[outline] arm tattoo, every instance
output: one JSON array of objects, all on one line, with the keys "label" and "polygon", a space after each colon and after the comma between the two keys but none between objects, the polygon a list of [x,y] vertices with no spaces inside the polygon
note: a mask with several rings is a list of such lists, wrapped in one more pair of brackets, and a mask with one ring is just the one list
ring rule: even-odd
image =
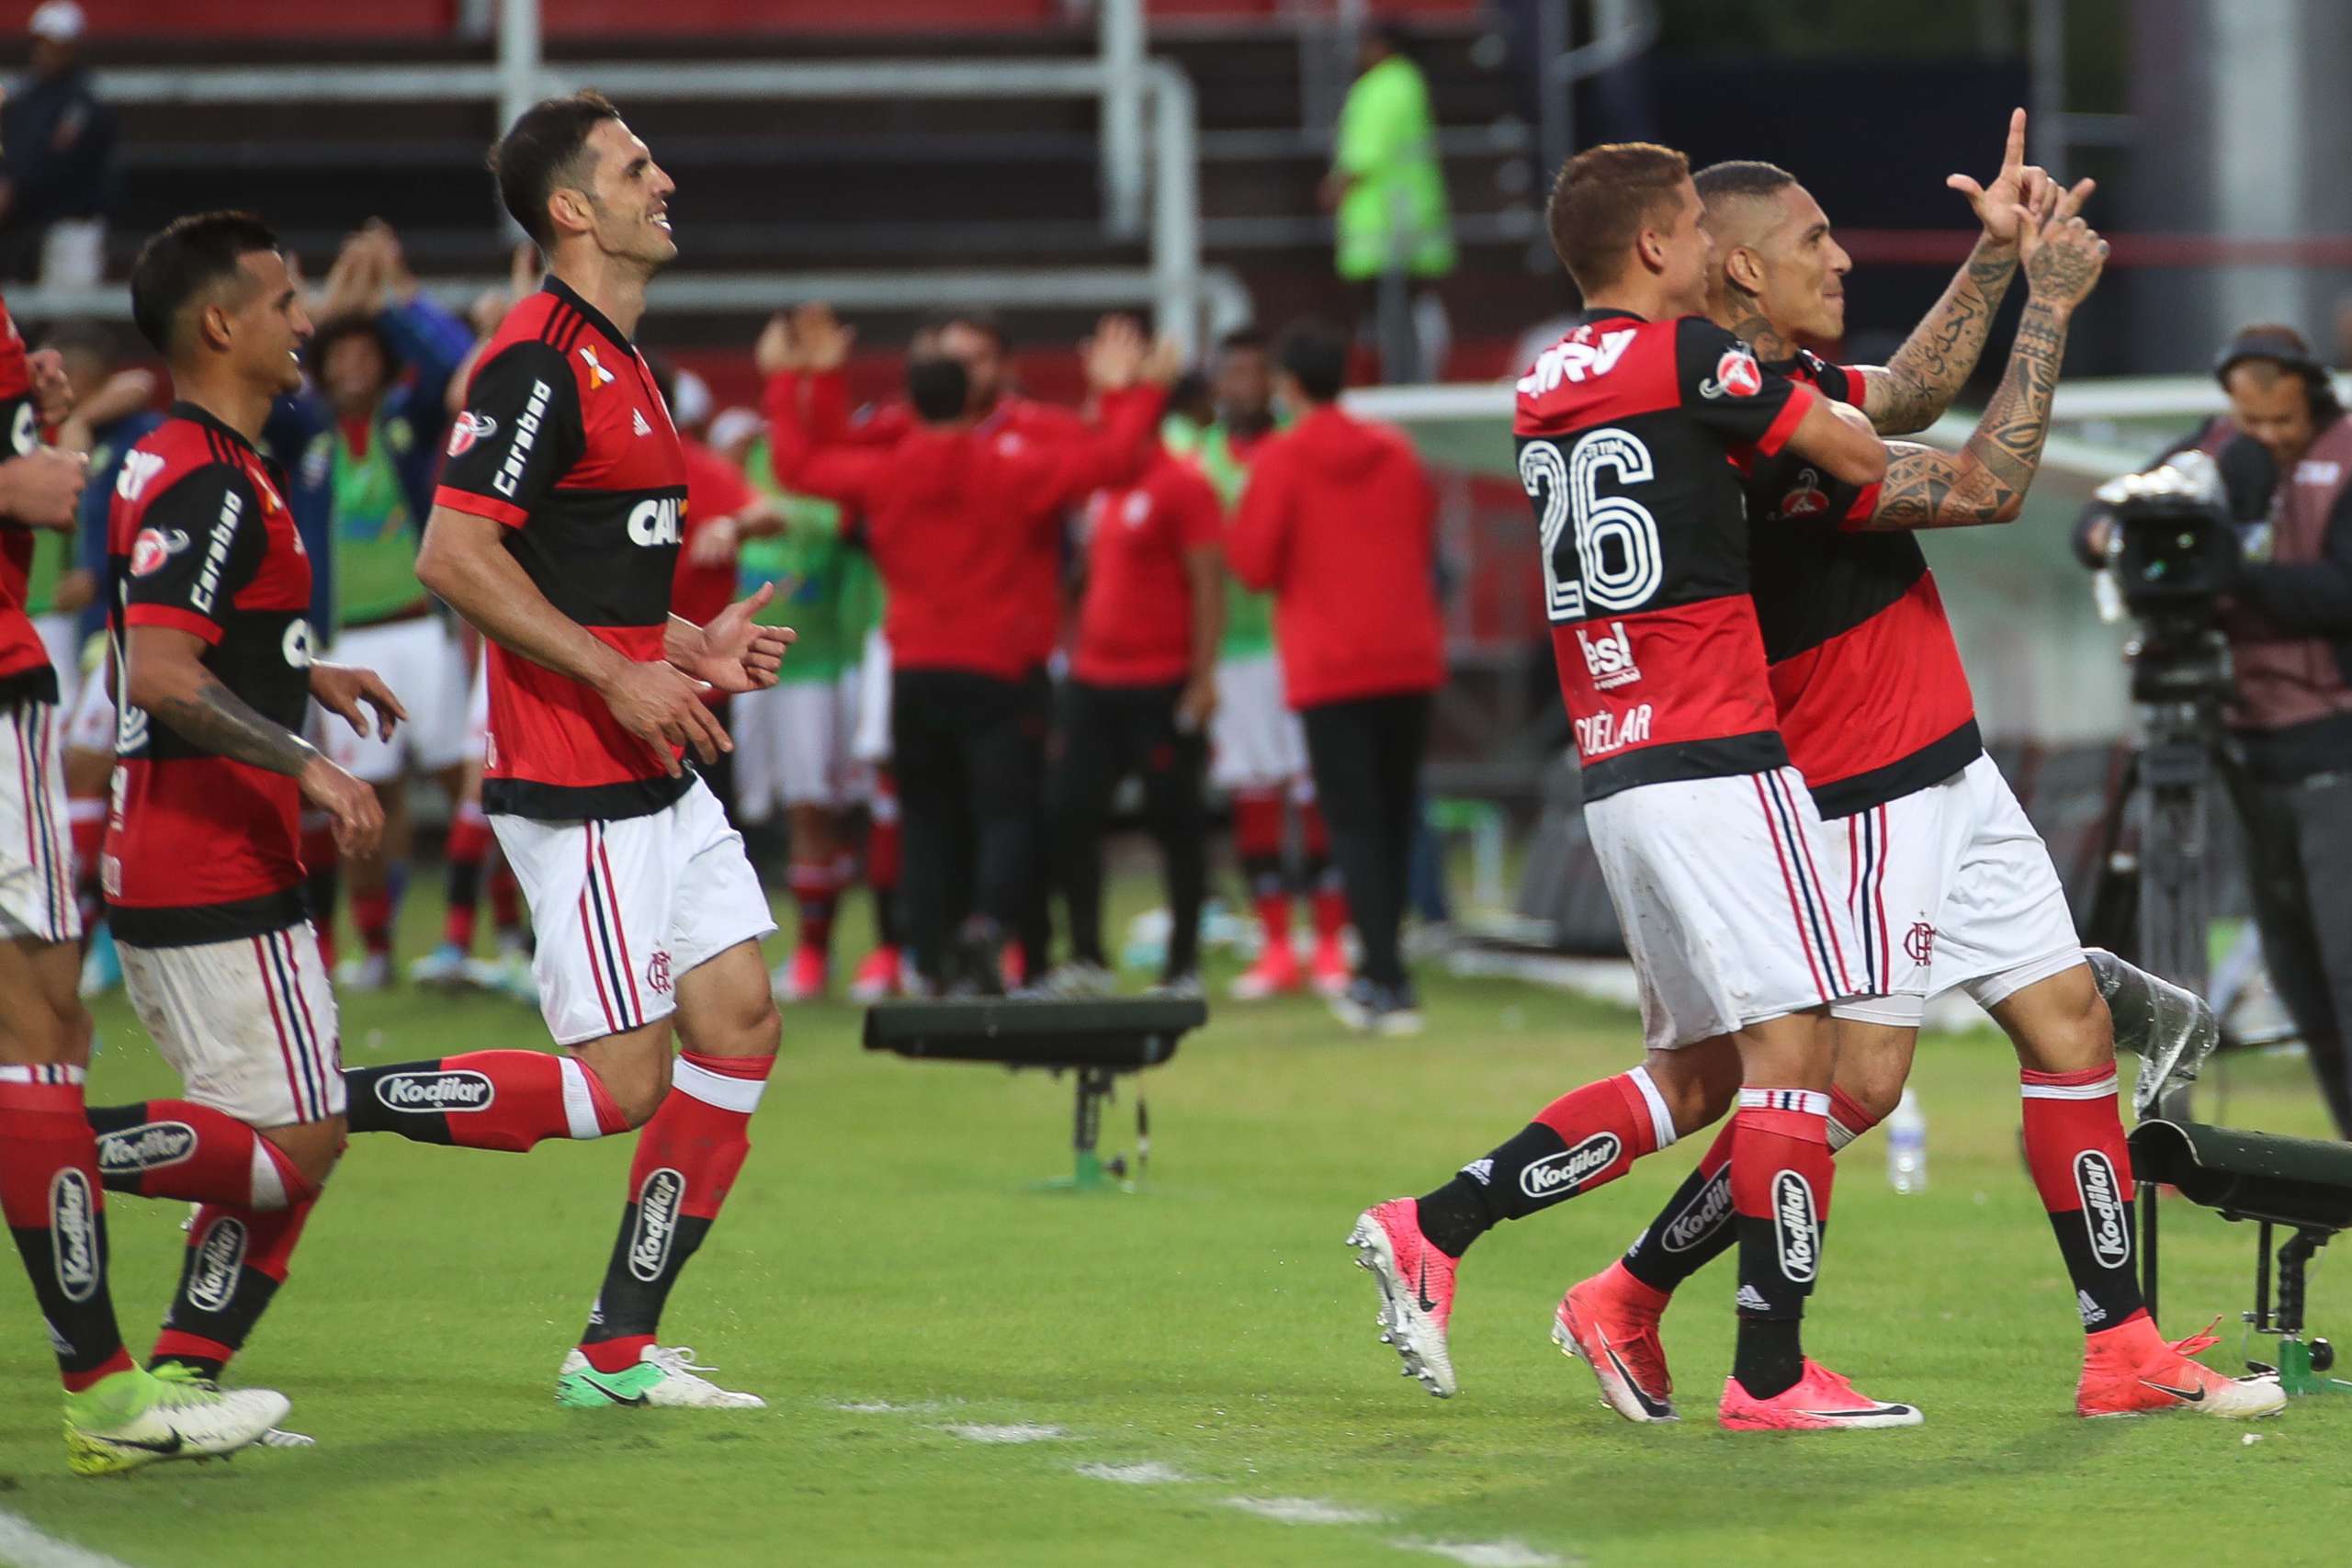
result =
[{"label": "arm tattoo", "polygon": [[168,698],[159,705],[153,715],[187,740],[224,757],[288,776],[299,775],[317,752],[308,742],[258,713],[220,682],[207,675],[193,693]]},{"label": "arm tattoo", "polygon": [[2046,435],[2069,319],[2043,303],[2030,302],[2023,315],[2002,382],[1971,437],[1957,457],[1908,443],[1895,446],[1871,525],[1877,528],[1973,525],[2013,519],[2037,470]]},{"label": "arm tattoo", "polygon": [[1864,411],[1882,433],[1901,434],[1925,429],[1944,412],[1973,370],[1984,349],[1991,324],[2017,268],[2017,252],[2011,248],[1996,248],[1982,237],[1938,303],[1883,368],[1865,371]]}]

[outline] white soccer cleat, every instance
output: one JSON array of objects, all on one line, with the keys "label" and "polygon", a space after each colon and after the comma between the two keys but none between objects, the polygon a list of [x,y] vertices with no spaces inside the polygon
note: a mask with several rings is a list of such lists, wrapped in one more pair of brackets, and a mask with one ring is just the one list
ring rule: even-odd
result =
[{"label": "white soccer cleat", "polygon": [[694,1363],[692,1348],[647,1346],[638,1364],[616,1374],[598,1372],[577,1348],[568,1353],[560,1369],[556,1398],[560,1405],[587,1408],[611,1406],[717,1408],[765,1408],[766,1401],[756,1394],[725,1390],[697,1374],[717,1369]]},{"label": "white soccer cleat", "polygon": [[409,966],[408,977],[412,984],[432,988],[458,989],[472,986],[472,964],[465,953],[452,943],[444,942],[429,953],[413,962]]},{"label": "white soccer cleat", "polygon": [[288,1412],[291,1404],[278,1392],[260,1389],[219,1390],[179,1365],[167,1364],[151,1372],[137,1370],[114,1375],[83,1393],[67,1396],[64,1435],[70,1469],[83,1475],[111,1474],[166,1461],[222,1457],[261,1441]]},{"label": "white soccer cleat", "polygon": [[347,992],[379,992],[390,988],[394,978],[390,957],[384,953],[370,953],[343,960],[334,970],[334,985],[340,990]]}]

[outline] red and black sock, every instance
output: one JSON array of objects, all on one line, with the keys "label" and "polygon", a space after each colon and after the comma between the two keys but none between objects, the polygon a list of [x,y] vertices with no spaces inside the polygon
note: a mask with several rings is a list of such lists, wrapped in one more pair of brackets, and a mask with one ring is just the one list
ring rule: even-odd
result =
[{"label": "red and black sock", "polygon": [[1283,802],[1280,792],[1255,788],[1237,790],[1230,800],[1236,852],[1250,897],[1268,943],[1288,940],[1291,918],[1291,892],[1283,870],[1284,828]]},{"label": "red and black sock", "polygon": [[1448,1255],[1458,1258],[1477,1237],[1502,1221],[1521,1218],[1610,1182],[1628,1170],[1634,1160],[1675,1141],[1671,1119],[1645,1067],[1582,1087],[1547,1106],[1527,1127],[1487,1156],[1467,1165],[1445,1186],[1419,1200],[1419,1224],[1429,1241]]},{"label": "red and black sock", "polygon": [[[1737,1118],[1728,1118],[1693,1170],[1623,1258],[1628,1272],[1651,1288],[1669,1293],[1731,1247],[1736,1238],[1730,1189],[1729,1167],[1736,1136]],[[1829,1147],[1834,1155],[1877,1123],[1877,1118],[1843,1091],[1833,1088],[1827,1127]]]},{"label": "red and black sock", "polygon": [[244,1346],[253,1328],[287,1278],[290,1257],[316,1201],[308,1198],[288,1208],[271,1211],[212,1204],[202,1206],[192,1222],[179,1284],[154,1346],[151,1365],[175,1362],[187,1366],[198,1376],[217,1380],[232,1356]]},{"label": "red and black sock", "polygon": [[2132,1202],[2134,1179],[2118,1107],[2117,1074],[2112,1065],[2065,1074],[2020,1071],[2025,1154],[2077,1294],[2076,1304],[2086,1334],[2117,1328],[2144,1314],[2144,1304],[2135,1270],[2136,1226]]},{"label": "red and black sock", "polygon": [[85,1116],[83,1068],[62,1066],[4,1066],[0,1071],[0,1208],[22,1258],[68,1392],[78,1392],[132,1365],[119,1333],[108,1289],[107,1233],[94,1136]]},{"label": "red and black sock", "polygon": [[1826,1091],[1743,1087],[1735,1122],[1735,1141],[1729,1164],[1731,1194],[1739,1248],[1738,1325],[1733,1373],[1752,1396],[1768,1400],[1793,1386],[1804,1375],[1800,1321],[1817,1276],[1834,1172],[1826,1123],[1831,1097]]},{"label": "red and black sock", "polygon": [[674,1064],[672,1091],[639,1134],[625,1215],[604,1283],[580,1343],[582,1353],[599,1371],[617,1372],[634,1364],[653,1339],[668,1293],[720,1210],[749,1150],[748,1130],[775,1057],[718,1057],[684,1051]]},{"label": "red and black sock", "polygon": [[159,1100],[110,1107],[87,1108],[86,1118],[96,1137],[97,1168],[107,1190],[141,1197],[212,1203],[266,1211],[282,1209],[317,1195],[290,1158],[248,1124],[220,1111],[186,1100]]},{"label": "red and black sock", "polygon": [[348,1127],[352,1133],[391,1133],[422,1143],[520,1153],[547,1139],[589,1140],[627,1130],[628,1122],[594,1071],[575,1057],[533,1051],[495,1049],[380,1067],[345,1069]]},{"label": "red and black sock", "polygon": [[488,875],[487,884],[495,933],[502,949],[521,944],[524,933],[524,905],[518,879],[502,858]]},{"label": "red and black sock", "polygon": [[844,880],[837,864],[831,863],[795,863],[788,867],[786,882],[795,900],[797,918],[797,951],[814,951],[821,956],[829,953],[834,917]]},{"label": "red and black sock", "polygon": [[462,953],[470,953],[474,940],[483,869],[493,835],[480,805],[469,801],[459,807],[448,831],[446,848],[447,866],[444,942]]}]

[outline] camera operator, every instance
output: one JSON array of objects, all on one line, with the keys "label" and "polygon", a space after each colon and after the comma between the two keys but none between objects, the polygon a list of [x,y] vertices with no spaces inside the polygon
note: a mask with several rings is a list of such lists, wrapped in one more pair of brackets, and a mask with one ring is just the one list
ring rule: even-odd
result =
[{"label": "camera operator", "polygon": [[[2231,679],[2222,711],[2244,777],[2235,795],[2247,829],[2254,908],[2271,978],[2303,1038],[2339,1134],[2352,1139],[2352,1065],[2345,1043],[2352,1021],[2352,428],[2324,371],[2298,333],[2278,325],[2245,327],[2225,348],[2215,368],[2232,408],[2172,451],[2199,448],[2214,457],[2234,528],[2234,555],[2224,559],[2216,626],[2229,644]],[[2092,565],[2105,564],[2114,544],[2116,519],[2096,502],[2077,525],[2076,544]]]}]

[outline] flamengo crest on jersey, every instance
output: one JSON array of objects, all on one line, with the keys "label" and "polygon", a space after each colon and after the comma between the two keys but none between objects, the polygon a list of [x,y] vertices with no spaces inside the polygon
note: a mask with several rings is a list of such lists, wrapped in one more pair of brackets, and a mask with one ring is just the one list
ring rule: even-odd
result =
[{"label": "flamengo crest on jersey", "polygon": [[1750,461],[1779,453],[1816,394],[1758,365],[1740,341],[1700,317],[1657,323],[1606,309],[1589,312],[1519,380],[1516,422],[1520,475],[1534,506],[1543,587],[1563,693],[1583,762],[1586,800],[1645,784],[1758,772],[1787,761],[1775,723],[1761,641],[1747,594],[1749,537],[1739,478],[1726,457]]}]

